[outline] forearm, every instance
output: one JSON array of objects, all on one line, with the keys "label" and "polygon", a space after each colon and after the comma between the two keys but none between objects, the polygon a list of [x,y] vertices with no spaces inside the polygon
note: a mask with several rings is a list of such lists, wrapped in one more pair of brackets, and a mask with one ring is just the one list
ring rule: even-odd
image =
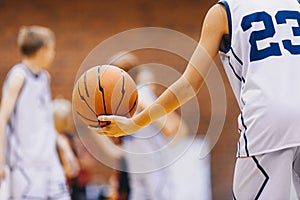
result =
[{"label": "forearm", "polygon": [[[166,90],[155,102],[140,113],[134,117],[134,122],[139,126],[143,127],[152,122],[173,111],[188,101],[196,95],[197,91],[195,91],[189,81],[183,76]],[[203,78],[202,81],[203,83]]]},{"label": "forearm", "polygon": [[209,72],[211,66],[212,60],[210,56],[206,53],[200,45],[198,45],[183,75],[164,92],[154,103],[144,110],[139,114],[134,117],[134,121],[137,125],[142,127],[148,124],[173,111],[179,107],[184,104],[196,95],[203,84],[205,78]]},{"label": "forearm", "polygon": [[64,153],[65,154],[73,156],[73,152],[67,139],[68,138],[66,138],[60,134],[59,133],[55,133],[57,134],[57,144],[58,148],[62,150]]}]

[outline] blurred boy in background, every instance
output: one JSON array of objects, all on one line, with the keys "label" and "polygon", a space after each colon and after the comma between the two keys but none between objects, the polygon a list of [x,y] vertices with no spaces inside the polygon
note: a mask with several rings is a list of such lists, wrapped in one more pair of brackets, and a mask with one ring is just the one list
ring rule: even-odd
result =
[{"label": "blurred boy in background", "polygon": [[65,142],[57,133],[54,127],[53,118],[51,107],[52,103],[50,85],[50,75],[46,70],[50,67],[55,55],[55,37],[53,32],[49,28],[38,26],[25,26],[20,29],[18,36],[18,44],[22,57],[22,61],[14,66],[8,73],[4,83],[0,113],[0,180],[4,179],[4,167],[8,164],[11,174],[11,199],[45,199],[66,200],[71,199],[67,188],[65,175],[59,160],[57,149],[57,144],[65,158],[70,164],[74,163],[74,155],[70,148]]}]

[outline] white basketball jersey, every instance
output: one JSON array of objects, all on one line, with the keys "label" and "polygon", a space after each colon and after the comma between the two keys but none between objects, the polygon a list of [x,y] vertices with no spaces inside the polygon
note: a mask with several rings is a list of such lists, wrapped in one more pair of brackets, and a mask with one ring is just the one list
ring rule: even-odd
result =
[{"label": "white basketball jersey", "polygon": [[281,149],[300,145],[300,90],[299,92],[300,81],[300,3],[296,0],[226,0],[218,2],[224,5],[227,11],[229,31],[230,33],[228,37],[224,37],[220,50],[221,59],[239,105],[241,110],[238,122],[239,126],[240,138],[238,144],[238,151],[237,156],[250,156],[275,151]]},{"label": "white basketball jersey", "polygon": [[[162,154],[165,152],[160,152],[167,142],[167,139],[163,135],[160,129],[153,124],[149,124],[149,125],[141,129],[134,134],[127,136],[123,138],[124,144],[123,146],[126,150],[125,157],[128,161],[129,172],[142,173],[152,171],[155,169],[158,169],[165,165],[163,158],[167,156]],[[147,86],[142,85],[137,85],[140,100],[147,99],[142,101],[154,102],[157,97],[155,95]],[[136,113],[140,112],[140,110],[137,110]]]},{"label": "white basketball jersey", "polygon": [[32,165],[37,164],[50,164],[53,160],[57,161],[56,144],[56,135],[53,123],[53,118],[51,106],[52,105],[50,88],[48,79],[48,75],[45,71],[41,71],[38,75],[33,74],[24,64],[18,64],[12,68],[9,73],[4,84],[3,92],[3,96],[5,96],[7,84],[7,81],[15,70],[22,70],[25,75],[25,81],[18,98],[13,112],[8,125],[8,161],[12,167],[20,163],[25,164],[27,163]]},{"label": "white basketball jersey", "polygon": [[[167,141],[164,137],[159,129],[155,125],[151,124],[138,131],[134,134],[123,138],[124,157],[125,157],[129,173],[131,186],[130,200],[143,200],[147,199],[156,200],[160,200],[173,199],[169,197],[170,193],[170,185],[169,169],[164,168],[167,164],[168,160],[166,148]],[[146,85],[137,85],[139,96],[144,101],[154,102],[157,97],[155,95]]]}]

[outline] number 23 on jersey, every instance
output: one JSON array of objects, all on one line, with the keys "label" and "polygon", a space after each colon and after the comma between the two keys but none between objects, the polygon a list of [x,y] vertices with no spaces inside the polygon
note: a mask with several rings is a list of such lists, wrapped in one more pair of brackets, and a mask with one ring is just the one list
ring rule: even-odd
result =
[{"label": "number 23 on jersey", "polygon": [[[272,16],[266,12],[263,11],[250,14],[244,17],[243,18],[241,24],[242,30],[245,32],[252,28],[253,23],[263,23],[264,29],[260,30],[256,30],[251,32],[249,40],[251,46],[250,53],[250,62],[261,60],[271,56],[282,56],[282,50],[280,47],[280,43],[283,43],[283,48],[287,50],[290,54],[295,55],[300,54],[300,44],[293,44],[292,39],[294,37],[299,36],[300,40],[300,13],[297,11],[292,11],[284,10],[282,11],[278,11],[275,16],[275,22],[273,22]],[[259,49],[257,43],[264,40],[268,38],[274,38],[276,31],[276,26],[282,26],[282,25],[289,29],[291,33],[289,37],[293,37],[291,38],[283,38],[279,41],[270,42],[268,47]],[[297,25],[292,27],[287,24],[287,20],[295,20]]]}]

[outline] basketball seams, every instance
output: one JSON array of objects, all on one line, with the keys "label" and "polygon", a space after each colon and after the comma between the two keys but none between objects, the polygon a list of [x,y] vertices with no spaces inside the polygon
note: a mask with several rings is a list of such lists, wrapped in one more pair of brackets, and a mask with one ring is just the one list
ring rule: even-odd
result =
[{"label": "basketball seams", "polygon": [[97,114],[95,112],[87,102],[83,95],[81,93],[80,88],[78,83],[78,95],[79,95],[81,100],[84,101],[85,105],[86,104],[90,111],[92,111],[92,112],[97,118]]},{"label": "basketball seams", "polygon": [[76,111],[77,114],[86,120],[92,122],[98,123],[99,125],[99,121],[97,120],[98,121],[90,119],[81,114],[80,112]]},{"label": "basketball seams", "polygon": [[[134,83],[135,86],[135,82],[133,80],[124,70],[120,69],[119,71],[122,76],[121,97],[116,110],[114,113],[115,115],[119,115],[123,116],[130,117],[133,115],[132,111],[135,110],[138,100],[137,96],[137,90],[126,90],[127,87],[131,88]],[[130,99],[127,99],[126,98],[126,93],[130,93]],[[127,107],[126,111],[124,113],[124,107]],[[133,99],[134,99],[134,101],[130,100]],[[129,105],[132,105],[130,108]],[[123,106],[123,112],[122,109],[121,109]],[[121,79],[117,80],[120,81],[120,80]],[[115,96],[115,95],[116,94],[112,95]],[[133,104],[130,103],[133,102]]]},{"label": "basketball seams", "polygon": [[[104,73],[106,69],[105,67],[104,70],[104,72],[103,72],[101,73],[101,66],[98,66],[98,90],[101,92],[102,96],[103,107],[104,109],[104,114],[107,115],[107,112],[106,103],[104,89],[101,85],[101,75],[103,75],[103,73]],[[103,125],[102,126],[100,121],[98,121],[100,127],[102,127],[110,124],[110,122],[109,121],[105,122],[102,122],[105,124]],[[100,112],[99,114],[101,114]]]},{"label": "basketball seams", "polygon": [[105,98],[104,89],[101,85],[101,68],[102,67],[98,66],[98,89],[101,93],[102,95],[103,105],[104,113],[106,116],[107,112]]},{"label": "basketball seams", "polygon": [[123,71],[121,71],[122,77],[122,82],[121,93],[122,95],[117,107],[115,112],[113,113],[116,114],[117,114],[122,102],[124,98],[125,92],[125,79]]},{"label": "basketball seams", "polygon": [[132,114],[131,113],[135,108],[137,105],[138,97],[136,94],[136,97],[132,107],[129,109],[129,111],[123,114],[120,115],[125,116],[129,117],[127,116]]},{"label": "basketball seams", "polygon": [[86,124],[93,127],[102,127],[107,125],[111,122],[101,122],[96,118],[100,115],[121,115],[125,117],[131,117],[137,108],[138,100],[138,96],[135,83],[131,77],[123,70],[117,67],[109,65],[98,65],[84,72],[78,80],[74,88],[73,93],[74,110],[78,117]]},{"label": "basketball seams", "polygon": [[[82,100],[89,109],[95,116],[96,120],[97,118],[97,114],[95,112],[88,103],[82,94],[80,88],[80,83],[78,80],[77,87],[78,94],[80,98],[80,100]],[[89,121],[90,122],[97,123],[97,126],[94,127],[100,126],[99,125],[99,121],[94,120],[87,117],[82,114],[77,110],[76,111],[76,112],[79,116],[85,120]],[[86,91],[87,93],[87,90]]]},{"label": "basketball seams", "polygon": [[89,94],[87,86],[86,75],[87,77],[87,72],[85,72],[84,75],[84,86],[87,98],[88,97],[90,97]]}]

